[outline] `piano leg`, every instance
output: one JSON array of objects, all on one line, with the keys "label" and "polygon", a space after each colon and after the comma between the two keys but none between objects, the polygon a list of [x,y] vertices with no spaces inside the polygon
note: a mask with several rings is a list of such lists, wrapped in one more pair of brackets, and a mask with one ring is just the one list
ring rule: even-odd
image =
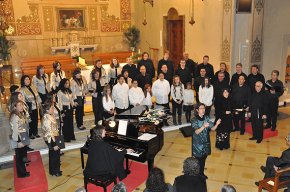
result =
[{"label": "piano leg", "polygon": [[81,156],[81,161],[82,169],[84,169],[84,156],[82,150],[80,148]]},{"label": "piano leg", "polygon": [[152,171],[151,170],[154,166],[154,156],[153,158],[149,158],[147,161],[148,168],[148,172]]},{"label": "piano leg", "polygon": [[131,171],[129,169],[129,160],[130,159],[126,158],[126,170],[125,171],[127,175],[131,173]]}]

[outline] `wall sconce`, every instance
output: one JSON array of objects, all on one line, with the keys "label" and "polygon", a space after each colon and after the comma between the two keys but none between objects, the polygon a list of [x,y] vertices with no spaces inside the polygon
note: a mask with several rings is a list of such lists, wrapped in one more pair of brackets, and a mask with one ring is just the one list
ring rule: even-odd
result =
[{"label": "wall sconce", "polygon": [[189,15],[192,15],[190,17],[189,24],[192,25],[195,23],[194,18],[194,0],[190,0],[189,13]]},{"label": "wall sconce", "polygon": [[146,2],[150,4],[151,4],[152,8],[154,4],[154,0],[143,0],[144,5]]}]

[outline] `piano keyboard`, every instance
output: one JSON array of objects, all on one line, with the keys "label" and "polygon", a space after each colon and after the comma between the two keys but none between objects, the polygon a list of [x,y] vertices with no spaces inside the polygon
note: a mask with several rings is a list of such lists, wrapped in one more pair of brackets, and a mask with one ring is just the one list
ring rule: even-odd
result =
[{"label": "piano keyboard", "polygon": [[[126,154],[129,155],[133,156],[138,157],[142,154],[143,154],[143,151],[139,150],[133,150],[133,152],[129,153]],[[113,146],[117,151],[122,151],[127,149],[123,147]]]}]

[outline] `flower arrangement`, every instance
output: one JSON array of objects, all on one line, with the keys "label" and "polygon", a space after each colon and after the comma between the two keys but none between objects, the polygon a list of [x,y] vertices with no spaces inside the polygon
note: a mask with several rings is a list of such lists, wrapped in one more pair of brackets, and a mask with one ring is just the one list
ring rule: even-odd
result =
[{"label": "flower arrangement", "polygon": [[165,113],[163,108],[159,109],[150,109],[144,112],[143,117],[141,117],[140,116],[139,121],[144,122],[151,122],[157,125],[161,120],[162,122],[165,117],[166,119],[166,113]]}]

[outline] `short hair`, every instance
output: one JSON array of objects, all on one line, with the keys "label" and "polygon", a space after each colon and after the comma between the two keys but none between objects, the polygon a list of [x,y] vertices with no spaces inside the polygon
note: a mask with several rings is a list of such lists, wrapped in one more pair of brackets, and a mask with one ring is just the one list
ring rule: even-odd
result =
[{"label": "short hair", "polygon": [[188,158],[184,160],[183,165],[183,173],[186,175],[191,175],[195,176],[199,174],[200,172],[200,168],[199,161],[194,157],[188,157]]},{"label": "short hair", "polygon": [[258,65],[255,64],[250,67],[252,68],[256,68],[258,71],[259,69]]},{"label": "short hair", "polygon": [[105,128],[103,125],[96,125],[91,129],[90,130],[90,139],[93,140],[102,140],[102,136],[101,138],[102,132]]},{"label": "short hair", "polygon": [[[118,75],[117,80],[118,80],[123,77],[124,78],[123,74],[119,74],[121,75]],[[124,72],[125,72],[125,71],[124,70]],[[127,72],[128,72],[128,71],[127,70]]]},{"label": "short hair", "polygon": [[163,55],[168,54],[171,52],[169,50],[165,50]]},{"label": "short hair", "polygon": [[11,94],[15,92],[19,87],[18,85],[11,85],[9,89]]},{"label": "short hair", "polygon": [[204,60],[204,58],[208,58],[209,60],[209,56],[208,55],[204,55],[203,58]]},{"label": "short hair", "polygon": [[238,66],[242,67],[242,63],[237,63],[236,66]]},{"label": "short hair", "polygon": [[220,65],[221,67],[221,65],[225,65],[225,68],[227,66],[225,62],[221,62]]},{"label": "short hair", "polygon": [[236,189],[231,185],[225,185],[221,188],[221,192],[236,192]]},{"label": "short hair", "polygon": [[142,55],[142,59],[146,53],[147,54],[149,58],[149,53],[147,52],[143,52]]},{"label": "short hair", "polygon": [[207,106],[203,103],[200,102],[196,104],[194,112],[195,116],[195,118],[198,114],[197,110],[201,107],[199,106],[205,106],[203,107]]},{"label": "short hair", "polygon": [[279,75],[279,71],[277,70],[273,70],[272,73],[275,73],[278,77]]},{"label": "short hair", "polygon": [[225,73],[221,71],[217,73],[219,74],[217,75],[223,74],[225,77]]},{"label": "short hair", "polygon": [[96,59],[95,62],[96,65],[98,62],[101,62],[101,59]]}]

